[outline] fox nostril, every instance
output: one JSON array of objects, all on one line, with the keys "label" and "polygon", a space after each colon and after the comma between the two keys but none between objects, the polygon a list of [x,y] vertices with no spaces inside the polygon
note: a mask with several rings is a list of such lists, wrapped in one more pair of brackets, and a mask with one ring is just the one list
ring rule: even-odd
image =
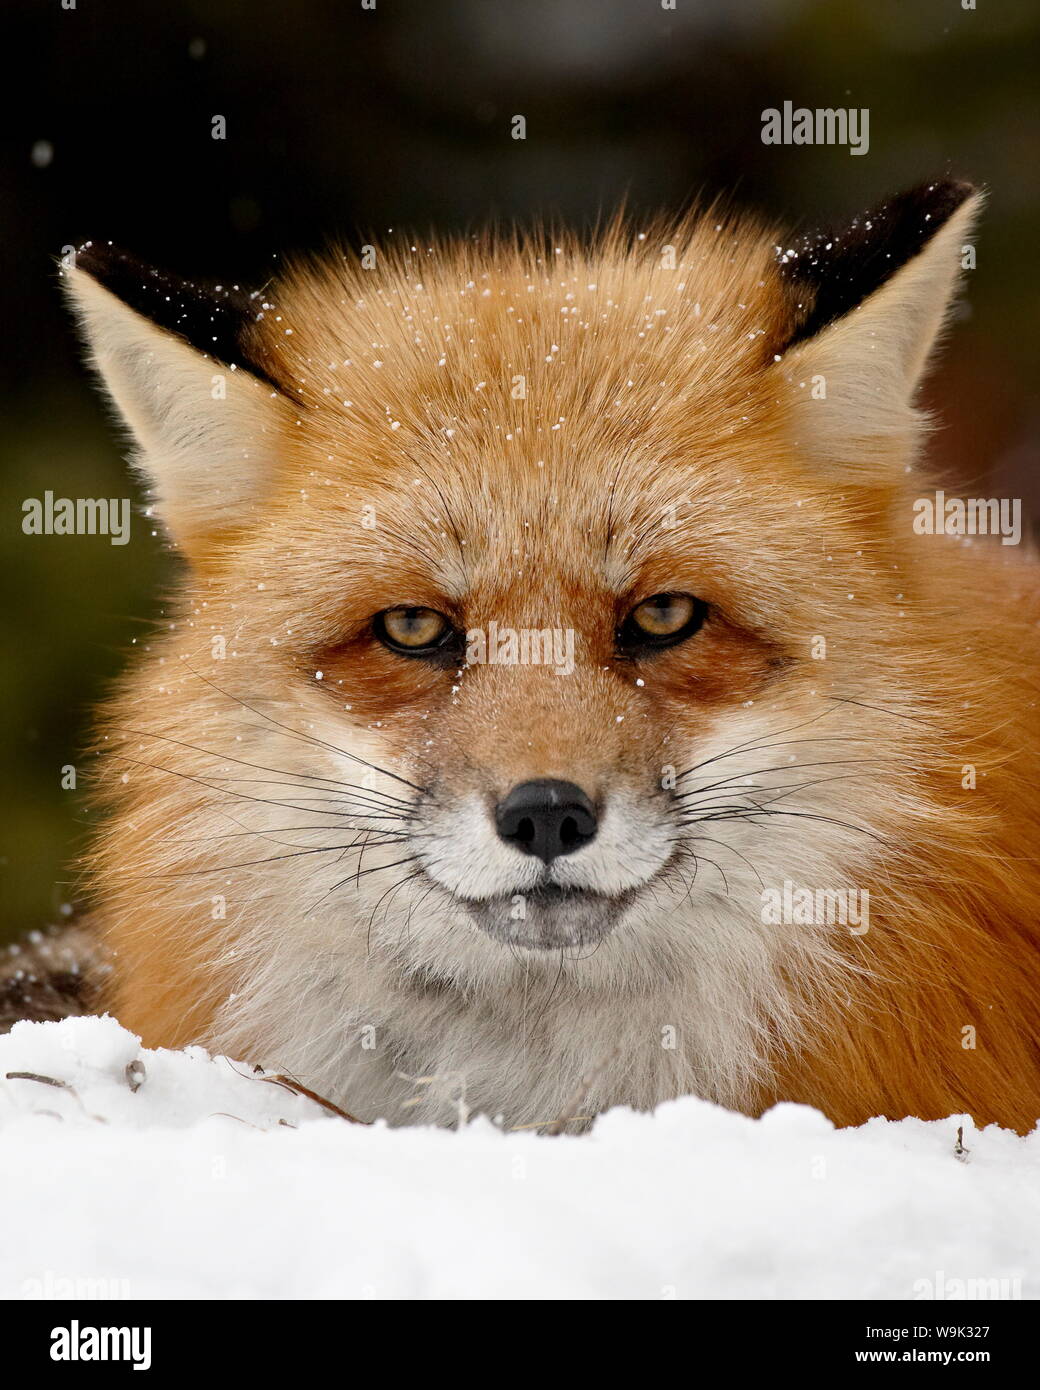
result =
[{"label": "fox nostril", "polygon": [[533,820],[529,817],[524,817],[519,821],[514,837],[518,842],[522,842],[526,844],[532,843],[535,837],[535,828]]},{"label": "fox nostril", "polygon": [[550,779],[540,779],[520,784],[513,788],[496,808],[496,827],[500,838],[524,853],[536,855],[547,864],[557,857],[575,852],[594,838],[597,830],[597,819],[594,807],[584,792],[573,783]]}]

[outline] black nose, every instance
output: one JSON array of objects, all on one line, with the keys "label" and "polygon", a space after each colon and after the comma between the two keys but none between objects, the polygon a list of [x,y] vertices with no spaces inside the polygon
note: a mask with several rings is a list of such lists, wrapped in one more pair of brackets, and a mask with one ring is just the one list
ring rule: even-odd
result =
[{"label": "black nose", "polygon": [[594,838],[597,828],[596,813],[590,800],[578,786],[566,781],[543,779],[522,783],[513,788],[496,808],[496,827],[501,838],[525,853],[538,856],[547,864],[557,857],[575,852]]}]

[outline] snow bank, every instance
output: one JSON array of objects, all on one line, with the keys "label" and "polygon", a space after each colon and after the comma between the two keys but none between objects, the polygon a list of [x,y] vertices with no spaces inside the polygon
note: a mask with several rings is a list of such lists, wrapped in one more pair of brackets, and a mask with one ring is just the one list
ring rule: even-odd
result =
[{"label": "snow bank", "polygon": [[[0,1041],[0,1176],[3,1194],[0,1297],[261,1297],[826,1298],[956,1296],[956,1281],[1006,1279],[1013,1297],[1038,1294],[1040,1130],[1026,1140],[992,1126],[978,1133],[967,1120],[884,1122],[840,1132],[812,1109],[784,1105],[755,1122],[692,1098],[668,1104],[652,1116],[614,1110],[582,1138],[501,1132],[484,1119],[459,1132],[358,1126],[323,1114],[314,1103],[254,1076],[248,1067],[192,1049],[182,1052],[146,1051],[111,1019],[87,1018],[18,1026]],[[967,1156],[955,1155],[957,1124],[963,1124]],[[52,1078],[66,1087],[9,1075],[14,1071]]]}]

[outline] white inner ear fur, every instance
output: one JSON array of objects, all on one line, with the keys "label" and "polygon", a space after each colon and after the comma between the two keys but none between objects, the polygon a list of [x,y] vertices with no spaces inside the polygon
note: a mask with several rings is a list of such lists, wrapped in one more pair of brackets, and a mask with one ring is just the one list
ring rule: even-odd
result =
[{"label": "white inner ear fur", "polygon": [[190,552],[193,538],[221,525],[236,524],[242,511],[263,494],[275,470],[278,435],[292,408],[286,399],[244,370],[234,370],[204,355],[134,311],[80,269],[70,269],[62,274],[68,294],[81,325],[92,360],[110,397],[137,444],[130,462],[145,479],[157,512],[178,545]]},{"label": "white inner ear fur", "polygon": [[795,445],[815,462],[837,468],[849,481],[874,476],[894,455],[905,459],[905,447],[913,445],[927,421],[913,406],[913,397],[943,325],[959,276],[962,252],[983,199],[978,192],[963,203],[919,253],[858,307],[786,353],[774,369],[786,380],[785,393],[793,393]]}]

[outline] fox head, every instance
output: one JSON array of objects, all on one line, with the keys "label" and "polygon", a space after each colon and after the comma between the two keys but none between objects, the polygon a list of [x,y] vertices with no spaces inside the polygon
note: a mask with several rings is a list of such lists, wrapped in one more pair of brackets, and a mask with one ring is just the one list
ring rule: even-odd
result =
[{"label": "fox head", "polygon": [[185,561],[177,604],[101,726],[110,818],[95,858],[97,895],[113,961],[112,1005],[152,1043],[204,1042],[293,1069],[356,1108],[387,1113],[386,1095],[409,1070],[465,1074],[482,1104],[530,1119],[612,1049],[625,1047],[600,1095],[642,1104],[687,1090],[745,1106],[799,1039],[820,1000],[844,998],[878,964],[850,925],[767,921],[762,895],[785,884],[887,889],[903,904],[938,812],[916,723],[934,582],[912,552],[909,506],[923,421],[914,395],[946,315],[979,198],[966,184],[936,183],[896,199],[838,232],[789,244],[751,222],[709,215],[639,232],[619,224],[592,244],[544,239],[390,244],[291,265],[264,291],[208,290],[144,269],[105,245],[87,244],[63,274],[96,369],[129,432],[154,513]]}]

